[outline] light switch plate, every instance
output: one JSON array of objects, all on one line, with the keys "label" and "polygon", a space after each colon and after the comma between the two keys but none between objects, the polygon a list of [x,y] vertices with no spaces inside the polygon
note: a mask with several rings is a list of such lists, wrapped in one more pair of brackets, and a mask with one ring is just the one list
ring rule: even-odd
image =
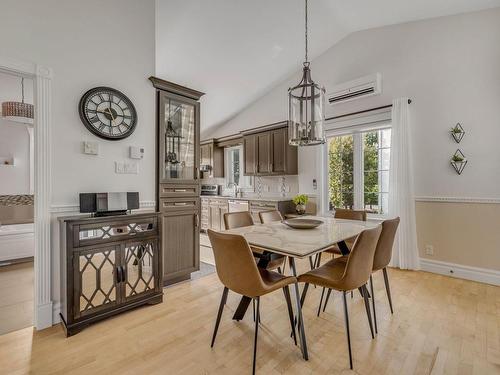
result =
[{"label": "light switch plate", "polygon": [[84,141],[83,144],[83,153],[89,155],[98,155],[99,151],[99,145],[97,142],[93,141]]},{"label": "light switch plate", "polygon": [[129,157],[132,159],[142,159],[144,156],[144,147],[130,146],[129,151]]}]

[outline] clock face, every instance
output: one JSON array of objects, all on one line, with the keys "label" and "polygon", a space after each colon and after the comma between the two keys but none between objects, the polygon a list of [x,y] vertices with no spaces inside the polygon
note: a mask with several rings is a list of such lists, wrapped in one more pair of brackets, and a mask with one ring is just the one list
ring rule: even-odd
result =
[{"label": "clock face", "polygon": [[79,108],[80,117],[85,126],[94,134],[105,139],[112,140],[118,140],[128,137],[135,129],[137,120],[137,116],[135,108],[131,101],[122,93],[117,90],[106,87],[96,87],[86,92],[82,97],[80,101]]}]

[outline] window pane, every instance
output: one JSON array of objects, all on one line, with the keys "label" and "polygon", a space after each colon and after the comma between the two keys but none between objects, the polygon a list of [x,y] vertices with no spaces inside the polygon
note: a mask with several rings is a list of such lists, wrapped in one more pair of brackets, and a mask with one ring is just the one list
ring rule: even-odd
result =
[{"label": "window pane", "polygon": [[391,129],[384,129],[363,133],[363,150],[364,184],[363,188],[364,194],[364,207],[368,212],[380,214],[387,213],[387,201],[389,186],[390,143],[391,139]]},{"label": "window pane", "polygon": [[331,210],[336,207],[347,208],[353,208],[354,200],[353,159],[354,155],[353,146],[354,141],[352,134],[347,136],[333,137],[328,142],[328,160],[329,192],[329,204]]}]

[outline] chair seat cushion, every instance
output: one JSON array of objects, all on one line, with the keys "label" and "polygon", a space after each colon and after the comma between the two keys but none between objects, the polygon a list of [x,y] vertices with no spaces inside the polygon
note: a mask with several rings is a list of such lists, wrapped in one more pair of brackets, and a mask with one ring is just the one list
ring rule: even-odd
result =
[{"label": "chair seat cushion", "polygon": [[320,267],[303,274],[298,277],[299,282],[308,283],[341,291],[354,289],[352,287],[344,282],[344,275],[348,257],[338,257],[340,258],[335,258],[329,261]]},{"label": "chair seat cushion", "polygon": [[282,288],[293,283],[297,282],[297,278],[293,276],[288,276],[272,271],[261,269],[259,268],[260,275],[261,275],[264,286],[264,290],[252,296],[247,297],[257,297],[274,291]]}]

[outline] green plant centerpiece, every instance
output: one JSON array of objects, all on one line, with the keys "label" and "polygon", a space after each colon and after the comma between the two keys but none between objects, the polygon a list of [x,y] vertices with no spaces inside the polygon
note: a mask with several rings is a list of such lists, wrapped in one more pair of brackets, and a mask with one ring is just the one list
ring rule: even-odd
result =
[{"label": "green plant centerpiece", "polygon": [[465,158],[459,155],[453,155],[452,157],[452,161],[455,162],[464,162]]},{"label": "green plant centerpiece", "polygon": [[306,210],[306,205],[308,201],[308,196],[304,194],[298,194],[300,195],[296,195],[293,199],[294,204],[296,205],[296,210],[297,214],[301,215],[305,214]]}]

